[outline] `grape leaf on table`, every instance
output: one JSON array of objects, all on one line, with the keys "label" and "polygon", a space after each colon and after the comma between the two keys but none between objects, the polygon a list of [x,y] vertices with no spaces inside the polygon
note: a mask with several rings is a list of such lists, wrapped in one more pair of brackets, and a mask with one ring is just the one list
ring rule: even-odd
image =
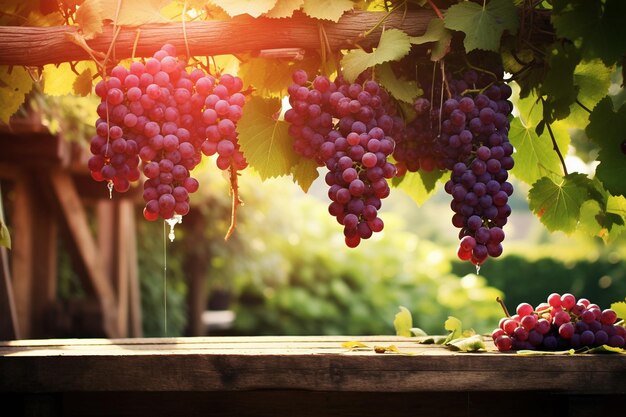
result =
[{"label": "grape leaf on table", "polygon": [[354,8],[354,3],[350,0],[304,0],[304,4],[302,7],[303,12],[309,16],[317,19],[330,20],[334,22],[338,22],[342,15],[346,12]]},{"label": "grape leaf on table", "polygon": [[614,195],[622,195],[626,196],[626,155],[623,150],[622,145],[626,138],[625,134],[626,130],[626,105],[622,105],[618,111],[614,111],[612,102],[609,97],[605,97],[594,108],[589,118],[589,124],[586,129],[586,133],[589,138],[599,145],[601,149],[597,158],[600,162],[596,169],[596,175],[602,182],[607,191]]},{"label": "grape leaf on table", "polygon": [[410,38],[411,43],[417,45],[432,42],[434,45],[431,51],[431,61],[440,61],[449,51],[452,37],[452,33],[446,28],[443,20],[436,18],[432,18],[429,23],[426,31],[423,35]]},{"label": "grape leaf on table", "polygon": [[24,103],[25,97],[30,91],[33,85],[33,81],[27,70],[22,67],[15,66],[11,68],[7,66],[0,66],[0,102],[3,102],[0,106],[0,122],[8,124],[10,118],[20,107]]},{"label": "grape leaf on table", "polygon": [[264,16],[270,18],[287,18],[292,16],[294,12],[300,9],[304,2],[304,0],[278,0],[272,9],[265,13]]},{"label": "grape leaf on table", "polygon": [[256,96],[247,103],[242,117],[238,123],[237,130],[239,134],[238,138],[241,149],[251,167],[255,168],[262,179],[280,176],[289,175],[293,166],[299,161],[299,157],[293,149],[292,140],[288,133],[288,123],[283,120],[277,120],[281,105],[280,98],[264,98]]},{"label": "grape leaf on table", "polygon": [[488,50],[497,52],[499,48],[502,34],[506,29],[512,34],[517,33],[519,22],[518,14],[514,0],[491,0],[487,3],[482,5],[468,1],[461,2],[450,7],[445,14],[445,28],[461,31],[465,33],[464,45],[467,52],[477,49]]},{"label": "grape leaf on table", "polygon": [[553,231],[559,230],[567,233],[571,233],[576,229],[580,216],[580,210],[582,205],[589,197],[590,180],[583,174],[577,173],[573,173],[564,177],[557,183],[548,177],[544,177],[534,183],[529,192],[529,205],[532,211],[537,215],[548,230]]},{"label": "grape leaf on table", "polygon": [[400,311],[395,315],[393,323],[396,333],[396,335],[401,336],[409,337],[412,335],[411,330],[413,326],[411,312],[407,308],[403,306],[399,306]]},{"label": "grape leaf on table", "polygon": [[378,46],[374,51],[368,53],[360,49],[355,49],[350,51],[342,58],[341,63],[343,70],[343,75],[348,82],[352,82],[365,70],[376,65],[389,61],[395,61],[407,55],[411,48],[409,36],[403,31],[396,29],[388,29],[382,33]]},{"label": "grape leaf on table", "polygon": [[255,18],[260,16],[260,15],[269,11],[276,5],[277,0],[211,0],[212,3],[222,8],[229,16],[234,17],[240,15],[247,14]]}]

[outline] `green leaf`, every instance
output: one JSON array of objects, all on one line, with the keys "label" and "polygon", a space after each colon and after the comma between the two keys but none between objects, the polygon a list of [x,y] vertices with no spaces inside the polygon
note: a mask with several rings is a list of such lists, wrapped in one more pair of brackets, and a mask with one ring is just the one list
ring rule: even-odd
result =
[{"label": "green leaf", "polygon": [[346,11],[352,10],[354,7],[354,3],[350,0],[304,0],[304,3],[302,7],[303,12],[309,16],[317,19],[330,20],[336,23]]},{"label": "green leaf", "polygon": [[558,37],[572,40],[584,57],[588,59],[599,58],[607,65],[611,65],[617,62],[626,52],[626,27],[623,23],[623,18],[626,14],[626,3],[622,0],[608,0],[604,1],[594,0],[554,0],[551,19]]},{"label": "green leaf", "polygon": [[10,118],[20,107],[24,103],[25,97],[30,91],[32,87],[33,81],[27,70],[22,67],[15,66],[11,68],[7,66],[0,66],[0,101],[3,105],[0,105],[0,121],[4,123],[8,124]]},{"label": "green leaf", "polygon": [[403,31],[396,29],[390,29],[383,32],[380,39],[378,47],[374,51],[369,53],[359,49],[351,50],[342,58],[341,63],[343,70],[343,75],[348,82],[353,82],[362,72],[371,67],[385,62],[398,60],[406,55],[410,51],[411,45],[409,36]]},{"label": "green leaf", "polygon": [[545,75],[540,91],[540,96],[546,96],[544,110],[544,119],[548,122],[563,119],[569,115],[570,107],[575,101],[578,95],[578,87],[574,85],[574,71],[580,60],[580,56],[574,45],[557,43],[550,51],[548,58],[549,70]]},{"label": "green leaf", "polygon": [[0,246],[2,247],[6,247],[7,249],[11,249],[11,237],[8,229],[4,222],[0,219]]},{"label": "green leaf", "polygon": [[519,355],[532,356],[554,356],[573,355],[577,352],[573,349],[561,351],[550,351],[528,350],[519,350],[515,352]]},{"label": "green leaf", "polygon": [[423,329],[414,327],[410,329],[411,336],[416,337],[426,337],[427,335],[427,334]]},{"label": "green leaf", "polygon": [[407,172],[403,177],[399,178],[395,177],[392,181],[392,185],[401,190],[414,200],[417,205],[420,206],[426,202],[434,193],[436,189],[436,185],[438,180],[443,177],[444,171],[435,170],[430,172],[424,172],[420,171],[416,172]]},{"label": "green leaf", "polygon": [[596,354],[601,353],[607,353],[611,354],[615,353],[622,354],[626,354],[626,349],[621,348],[617,347],[612,347],[608,345],[604,344],[606,345],[603,345],[591,348],[590,349],[583,352],[584,353]]},{"label": "green leaf", "polygon": [[308,192],[311,185],[319,175],[317,163],[310,159],[303,158],[293,166],[291,172],[294,182],[296,182],[305,193]]},{"label": "green leaf", "polygon": [[582,205],[580,209],[580,213],[578,229],[590,236],[600,236],[602,232],[603,228],[598,219],[602,214],[602,209],[599,202],[595,200],[587,200]]},{"label": "green leaf", "polygon": [[502,34],[505,30],[514,35],[517,31],[519,23],[517,11],[513,0],[491,0],[485,6],[469,1],[465,1],[452,6],[445,12],[445,28],[461,31],[465,33],[464,45],[467,52],[477,49],[498,51]]},{"label": "green leaf", "polygon": [[396,333],[396,335],[400,336],[411,337],[411,329],[413,325],[411,312],[406,308],[402,306],[399,306],[400,311],[395,315],[393,323]]},{"label": "green leaf", "polygon": [[408,80],[396,76],[389,62],[376,66],[376,78],[381,85],[396,99],[404,102],[412,104],[417,96],[423,94],[422,90],[418,88],[415,80]]},{"label": "green leaf", "polygon": [[278,0],[273,8],[264,14],[265,17],[272,18],[287,18],[292,16],[294,12],[300,9],[304,2],[304,0]]},{"label": "green leaf", "polygon": [[233,17],[244,14],[247,14],[255,18],[260,16],[260,15],[269,11],[276,5],[277,0],[211,0],[212,3],[222,8],[229,16]]},{"label": "green leaf", "polygon": [[446,344],[453,340],[460,338],[463,334],[461,321],[457,317],[449,316],[447,320],[444,322],[444,326],[445,330],[449,331],[451,333],[445,338],[444,344]]},{"label": "green leaf", "polygon": [[444,26],[444,21],[438,18],[433,18],[429,23],[426,31],[423,35],[410,38],[410,42],[417,45],[431,42],[435,43],[431,51],[431,61],[440,61],[449,51],[452,37],[452,33]]},{"label": "green leaf", "polygon": [[537,215],[548,230],[553,231],[559,230],[569,234],[575,230],[579,220],[581,206],[588,198],[588,190],[590,181],[584,174],[574,173],[566,176],[557,184],[551,179],[547,177],[543,177],[535,183],[529,192],[529,205],[532,211]]},{"label": "green leaf", "polygon": [[242,118],[238,121],[238,138],[242,151],[251,167],[255,168],[263,180],[273,177],[288,175],[293,167],[299,159],[292,146],[293,141],[288,132],[288,123],[282,120],[278,120],[278,116],[281,106],[280,98],[264,98],[256,96],[252,98],[246,105]]},{"label": "green leaf", "polygon": [[244,57],[239,67],[239,71],[238,75],[247,83],[255,88],[258,93],[263,96],[283,96],[287,88],[292,82],[292,77],[293,66],[283,59],[272,59],[248,57]]},{"label": "green leaf", "polygon": [[606,97],[597,104],[589,118],[590,122],[586,129],[587,136],[601,147],[601,149],[597,158],[600,162],[596,169],[596,175],[602,182],[607,191],[614,195],[622,195],[626,196],[626,155],[622,150],[622,144],[626,138],[624,134],[626,131],[626,105],[622,105],[617,112],[614,111],[612,102],[609,97]]},{"label": "green leaf", "polygon": [[446,345],[453,350],[465,352],[472,352],[483,351],[487,349],[484,343],[483,337],[479,335],[475,335],[468,337],[463,337],[452,340]]},{"label": "green leaf", "polygon": [[[511,171],[514,176],[530,185],[531,185],[544,176],[553,174],[559,176],[563,175],[563,169],[559,158],[553,147],[551,138],[546,128],[539,137],[536,132],[536,127],[543,121],[543,107],[534,94],[530,94],[527,98],[515,100],[515,106],[520,115],[511,122],[509,137],[510,141],[516,149],[515,158],[515,165]],[[564,126],[555,124],[552,128],[558,146],[561,152],[566,152],[568,148],[570,139],[568,131]],[[518,87],[513,85],[515,91]]]},{"label": "green leaf", "polygon": [[[578,63],[573,73],[574,83],[578,88],[578,100],[586,107],[590,109],[594,108],[601,99],[605,97],[611,84],[611,75],[614,68],[605,66],[599,58],[591,61],[585,61]],[[589,121],[589,113],[576,103],[573,103],[570,108],[570,115],[565,121],[569,127],[585,128]]]}]

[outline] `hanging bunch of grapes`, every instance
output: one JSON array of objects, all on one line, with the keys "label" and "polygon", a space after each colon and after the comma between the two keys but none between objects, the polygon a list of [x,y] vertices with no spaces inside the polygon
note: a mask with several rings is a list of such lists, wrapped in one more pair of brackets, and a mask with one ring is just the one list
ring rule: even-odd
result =
[{"label": "hanging bunch of grapes", "polygon": [[293,72],[293,83],[288,90],[291,107],[285,114],[286,121],[290,123],[289,132],[294,138],[294,149],[298,154],[316,161],[318,165],[327,167],[325,179],[330,200],[329,211],[343,227],[346,245],[352,248],[358,246],[361,240],[370,238],[374,232],[382,231],[384,224],[378,213],[382,205],[381,200],[389,196],[390,190],[387,180],[393,178],[396,173],[395,165],[388,160],[395,146],[394,137],[403,131],[403,120],[396,116],[389,95],[372,79],[364,79],[349,83],[339,76],[333,83],[326,76],[317,76],[311,82],[303,69]]},{"label": "hanging bunch of grapes", "polygon": [[173,45],[165,45],[145,62],[134,61],[128,69],[117,65],[109,75],[96,85],[96,93],[102,100],[98,107],[97,134],[91,141],[92,156],[88,163],[93,178],[98,181],[107,181],[110,187],[119,192],[128,191],[131,182],[138,181],[142,170],[145,178],[143,197],[145,202],[144,217],[148,220],[169,219],[176,215],[184,216],[189,210],[189,194],[198,190],[199,182],[190,173],[199,163],[203,155],[218,155],[216,162],[219,169],[237,171],[248,166],[237,141],[236,124],[241,117],[245,99],[241,91],[243,84],[240,78],[225,74],[215,77],[197,68],[188,73],[186,63],[178,58]]}]

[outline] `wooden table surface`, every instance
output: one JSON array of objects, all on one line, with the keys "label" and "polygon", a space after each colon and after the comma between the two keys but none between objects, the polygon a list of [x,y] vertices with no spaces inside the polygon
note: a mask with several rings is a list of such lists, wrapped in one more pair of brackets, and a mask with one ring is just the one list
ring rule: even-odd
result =
[{"label": "wooden table surface", "polygon": [[[438,345],[417,344],[415,339],[391,336],[346,337],[342,336],[274,337],[208,337],[196,338],[31,340],[0,342],[0,392],[93,392],[116,391],[154,392],[272,390],[292,389],[314,391],[371,392],[497,391],[546,390],[570,394],[626,394],[626,354],[594,354],[526,356],[494,351],[491,343],[487,341],[488,352],[474,353],[453,352]],[[373,349],[352,351],[342,346],[345,341],[359,341],[371,347],[395,345],[400,353],[376,353]]]}]

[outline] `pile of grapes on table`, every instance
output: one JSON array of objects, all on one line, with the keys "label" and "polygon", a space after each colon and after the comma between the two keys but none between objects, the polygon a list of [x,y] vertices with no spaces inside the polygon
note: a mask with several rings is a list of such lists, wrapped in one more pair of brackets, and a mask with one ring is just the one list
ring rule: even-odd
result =
[{"label": "pile of grapes on table", "polygon": [[498,328],[492,332],[492,338],[499,351],[522,350],[544,350],[548,351],[589,348],[607,345],[611,347],[625,348],[626,328],[617,322],[617,313],[611,309],[602,309],[597,305],[584,298],[577,299],[574,295],[568,293],[561,295],[557,293],[551,293],[546,302],[534,307],[526,302],[518,305],[515,315],[501,319]]}]

